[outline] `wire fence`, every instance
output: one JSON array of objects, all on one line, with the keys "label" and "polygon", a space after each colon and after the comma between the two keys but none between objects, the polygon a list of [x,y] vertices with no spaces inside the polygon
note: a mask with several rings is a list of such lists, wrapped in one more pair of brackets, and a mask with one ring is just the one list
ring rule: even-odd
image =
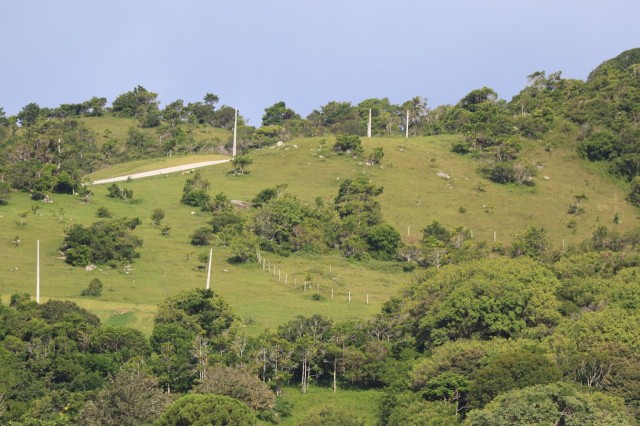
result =
[{"label": "wire fence", "polygon": [[314,282],[308,276],[302,277],[297,274],[289,274],[286,270],[284,271],[274,263],[273,264],[258,252],[257,255],[257,263],[262,269],[271,279],[284,287],[310,295],[312,298],[317,297],[318,300],[329,300],[339,302],[372,304],[376,299],[374,294],[357,292],[335,286],[326,285]]}]

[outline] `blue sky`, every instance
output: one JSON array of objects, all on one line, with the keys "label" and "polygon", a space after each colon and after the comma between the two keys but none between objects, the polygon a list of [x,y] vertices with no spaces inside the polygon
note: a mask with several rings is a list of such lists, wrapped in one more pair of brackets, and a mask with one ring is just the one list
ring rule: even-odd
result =
[{"label": "blue sky", "polygon": [[508,100],[526,85],[526,76],[536,71],[562,71],[563,77],[585,79],[590,71],[605,60],[631,48],[640,47],[639,0],[522,0],[396,0],[392,1],[366,0],[102,0],[5,0],[0,11],[0,105],[10,116],[32,101],[50,107],[87,100],[94,96],[106,97],[110,104],[118,95],[140,85],[159,94],[161,107],[174,100],[199,101],[208,92],[219,95],[221,104],[237,107],[251,125],[259,126],[264,109],[281,100],[303,116],[333,100],[357,103],[365,99],[387,97],[394,103],[401,103],[418,95],[428,99],[429,106],[455,103],[470,91],[488,85]]}]

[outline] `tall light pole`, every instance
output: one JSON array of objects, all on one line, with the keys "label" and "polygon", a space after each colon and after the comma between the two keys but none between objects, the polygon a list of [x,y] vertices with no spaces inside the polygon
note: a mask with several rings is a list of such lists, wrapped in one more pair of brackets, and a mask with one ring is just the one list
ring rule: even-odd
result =
[{"label": "tall light pole", "polygon": [[371,138],[372,128],[372,111],[373,110],[369,109],[369,113],[368,126],[367,134],[368,138]]}]

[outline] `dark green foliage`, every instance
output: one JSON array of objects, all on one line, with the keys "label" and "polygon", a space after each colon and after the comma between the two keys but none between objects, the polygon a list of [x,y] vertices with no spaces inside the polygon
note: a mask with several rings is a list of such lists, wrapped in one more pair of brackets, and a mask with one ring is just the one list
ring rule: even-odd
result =
[{"label": "dark green foliage", "polygon": [[626,199],[632,204],[636,206],[640,207],[640,175],[633,178],[630,185],[631,189]]},{"label": "dark green foliage", "polygon": [[153,221],[154,226],[160,226],[161,221],[165,218],[165,214],[164,210],[157,208],[155,209],[154,209],[151,215],[152,223]]},{"label": "dark green foliage", "polygon": [[230,199],[227,195],[222,192],[216,194],[211,203],[209,209],[213,212],[229,212],[233,210],[233,206]]},{"label": "dark green foliage", "polygon": [[135,117],[140,119],[141,127],[154,127],[160,124],[160,113],[158,109],[157,93],[150,92],[143,87],[139,85],[131,91],[126,92],[118,96],[112,103],[112,109],[114,113],[127,117]]},{"label": "dark green foliage", "polygon": [[96,222],[88,227],[77,224],[72,226],[65,231],[66,235],[61,249],[65,254],[67,263],[77,266],[85,266],[90,263],[101,264],[118,264],[129,263],[139,256],[135,249],[142,245],[142,240],[131,233],[139,223],[139,219],[122,218]]},{"label": "dark green foliage", "polygon": [[181,426],[185,425],[202,426],[224,426],[231,425],[244,426],[256,424],[256,418],[248,407],[236,399],[219,395],[210,395],[191,394],[182,397],[170,405],[155,424],[159,426]]},{"label": "dark green foliage", "polygon": [[254,161],[246,155],[240,155],[236,157],[231,161],[233,168],[231,173],[234,175],[243,175],[247,173],[246,168]]},{"label": "dark green foliage", "polygon": [[191,244],[197,246],[204,246],[209,245],[213,237],[213,233],[208,227],[202,227],[195,230],[190,236],[191,240]]},{"label": "dark green foliage", "polygon": [[490,362],[476,371],[473,376],[473,383],[470,387],[469,395],[473,407],[479,407],[483,406],[499,394],[514,388],[523,388],[528,386],[551,383],[560,379],[561,371],[548,355],[538,349],[526,347],[512,351],[506,351],[492,358]]},{"label": "dark green foliage", "polygon": [[432,266],[439,267],[446,264],[453,263],[459,263],[463,261],[484,257],[485,245],[474,241],[470,230],[462,226],[451,228],[446,227],[437,221],[434,221],[423,230],[420,254],[413,254],[412,259],[416,260],[422,266]]},{"label": "dark green foliage", "polygon": [[530,225],[523,234],[516,235],[509,250],[511,256],[514,257],[527,256],[535,259],[539,259],[543,257],[550,246],[550,244],[544,228],[538,228]]},{"label": "dark green foliage", "polygon": [[449,340],[474,337],[484,338],[516,336],[528,328],[544,329],[554,325],[559,320],[558,303],[555,297],[558,282],[550,271],[532,261],[503,259],[489,259],[443,268],[424,277],[424,282],[414,286],[406,296],[407,300],[404,308],[413,320],[415,329],[415,334],[426,346],[442,344]]},{"label": "dark green foliage", "polygon": [[155,321],[156,325],[175,323],[195,334],[203,330],[208,338],[223,337],[223,333],[227,332],[236,324],[236,317],[227,303],[222,297],[211,290],[195,290],[181,293],[166,300],[159,308]]},{"label": "dark green foliage", "polygon": [[181,203],[192,206],[199,207],[205,211],[210,206],[210,198],[208,191],[210,185],[209,181],[202,176],[200,172],[196,172],[194,176],[187,179],[183,189],[183,194],[181,199]]},{"label": "dark green foliage", "polygon": [[277,187],[272,187],[270,188],[266,188],[262,190],[252,199],[252,203],[259,206],[270,201],[278,196],[280,192],[279,192]]},{"label": "dark green foliage", "polygon": [[10,195],[10,191],[11,189],[9,184],[5,182],[0,182],[0,206],[7,205],[9,201]]},{"label": "dark green foliage", "polygon": [[103,284],[100,279],[96,278],[93,278],[90,283],[88,287],[82,290],[80,294],[82,296],[88,296],[97,297],[101,296],[103,285]]},{"label": "dark green foliage", "polygon": [[399,232],[392,227],[391,225],[383,223],[371,227],[366,236],[366,240],[370,251],[374,257],[386,260],[394,260],[401,240]]},{"label": "dark green foliage", "polygon": [[356,135],[341,134],[336,137],[336,142],[333,147],[333,150],[341,153],[345,153],[350,154],[356,156],[364,152],[364,149],[361,142],[360,137]]},{"label": "dark green foliage", "polygon": [[285,101],[280,101],[268,108],[265,108],[265,113],[262,118],[262,126],[280,125],[284,125],[288,121],[294,119],[298,119],[301,117],[291,109],[286,107]]},{"label": "dark green foliage", "polygon": [[375,147],[373,151],[369,156],[369,162],[372,164],[380,164],[381,161],[384,156],[384,152],[382,147]]},{"label": "dark green foliage", "polygon": [[499,396],[482,410],[471,411],[465,424],[471,426],[503,426],[541,424],[562,424],[568,426],[576,426],[590,424],[600,424],[624,426],[636,424],[626,413],[621,400],[598,392],[590,392],[565,384],[550,384],[530,387],[505,393]]},{"label": "dark green foliage", "polygon": [[133,196],[133,191],[130,189],[124,188],[114,183],[107,187],[108,193],[108,197],[113,198],[121,199],[125,201],[129,201]]}]

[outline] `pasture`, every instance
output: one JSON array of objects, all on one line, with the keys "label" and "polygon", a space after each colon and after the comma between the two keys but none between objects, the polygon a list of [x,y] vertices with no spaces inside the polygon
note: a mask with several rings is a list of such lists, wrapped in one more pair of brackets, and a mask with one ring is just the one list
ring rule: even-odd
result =
[{"label": "pasture", "polygon": [[[455,136],[411,138],[362,138],[366,155],[376,147],[383,147],[385,155],[380,165],[370,166],[367,161],[333,153],[333,137],[297,139],[278,147],[265,148],[250,153],[253,163],[245,176],[230,176],[231,165],[223,164],[200,170],[211,183],[210,195],[223,192],[233,200],[250,200],[263,188],[287,183],[286,191],[312,204],[317,196],[331,204],[342,180],[364,173],[385,191],[379,198],[384,218],[400,231],[405,243],[418,244],[422,229],[435,219],[448,226],[466,225],[479,240],[508,246],[514,235],[525,230],[528,225],[545,226],[554,249],[575,245],[589,237],[598,224],[622,231],[637,225],[638,211],[623,201],[627,188],[577,158],[572,147],[559,146],[551,153],[538,146],[526,146],[522,155],[539,169],[534,187],[493,184],[476,173],[477,164],[470,158],[449,152]],[[206,274],[198,257],[209,249],[190,245],[190,234],[197,228],[207,225],[209,215],[179,203],[188,174],[179,173],[121,183],[135,194],[130,202],[108,198],[105,184],[93,186],[93,204],[82,203],[77,197],[53,194],[51,204],[31,200],[27,194],[12,194],[9,204],[0,208],[0,293],[5,304],[12,293],[25,292],[35,295],[35,264],[36,240],[41,240],[41,297],[72,300],[100,316],[105,323],[133,326],[149,334],[157,304],[181,290],[205,286]],[[228,264],[229,250],[213,242],[212,288],[223,295],[243,320],[246,333],[253,336],[266,328],[272,329],[298,315],[322,314],[335,320],[369,317],[379,311],[381,304],[412,278],[399,264],[379,262],[351,262],[339,256],[294,255],[284,258],[262,252],[270,270],[256,264],[238,265]],[[127,271],[101,267],[91,271],[67,265],[58,253],[67,227],[77,222],[86,226],[98,220],[96,210],[105,206],[116,217],[138,217],[143,221],[134,233],[143,239],[140,257]],[[93,179],[219,158],[200,155],[121,164],[92,175]],[[80,297],[80,293],[94,277],[104,282],[102,296],[95,298]],[[161,224],[171,226],[169,236],[162,236],[149,217],[157,207],[167,214]],[[576,194],[587,194],[583,215],[575,216],[566,213]],[[310,279],[310,289],[301,285]],[[22,220],[18,215],[29,212]]]}]

